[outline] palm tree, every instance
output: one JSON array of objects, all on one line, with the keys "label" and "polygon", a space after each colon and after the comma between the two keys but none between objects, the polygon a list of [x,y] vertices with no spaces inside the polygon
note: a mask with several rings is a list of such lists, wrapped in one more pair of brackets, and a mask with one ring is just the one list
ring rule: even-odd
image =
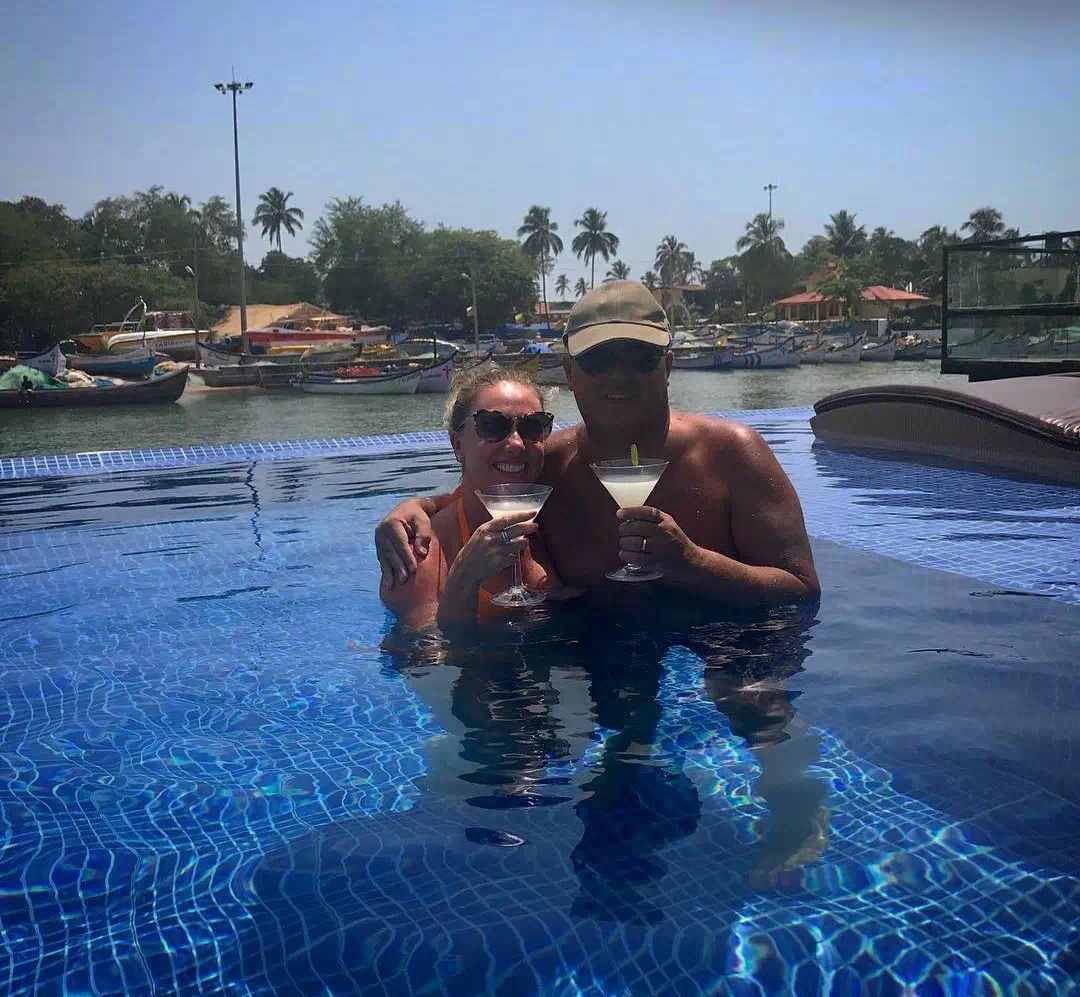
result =
[{"label": "palm tree", "polygon": [[262,226],[262,236],[268,236],[272,245],[276,239],[278,252],[281,252],[281,230],[284,229],[291,237],[303,228],[304,211],[295,207],[289,207],[287,203],[293,192],[285,193],[275,186],[260,195],[253,220],[253,224]]},{"label": "palm tree", "polygon": [[866,240],[865,226],[855,224],[857,215],[842,210],[830,216],[830,222],[824,226],[831,253],[836,257],[846,259],[856,256],[865,248]]},{"label": "palm tree", "polygon": [[[686,270],[688,258],[692,256],[687,246],[674,235],[668,235],[657,245],[654,265],[660,276],[661,288],[665,299],[664,306],[666,311],[671,312],[671,290],[681,274]],[[669,320],[673,317],[669,313]]]},{"label": "palm tree", "polygon": [[736,248],[740,253],[750,249],[774,255],[779,255],[787,250],[785,244],[779,233],[785,226],[784,218],[773,217],[762,211],[745,224],[745,233],[736,241]]},{"label": "palm tree", "polygon": [[624,280],[629,279],[631,272],[629,266],[620,260],[615,260],[605,276],[605,282],[609,281]]},{"label": "palm tree", "polygon": [[961,230],[970,232],[969,241],[987,241],[1006,235],[1002,212],[992,207],[987,206],[975,210],[970,213],[968,220],[961,225]]},{"label": "palm tree", "polygon": [[576,298],[582,298],[589,290],[588,284],[583,277],[578,279],[574,286],[574,293]]},{"label": "palm tree", "polygon": [[642,284],[652,292],[655,292],[659,284],[655,271],[649,270],[642,276]]},{"label": "palm tree", "polygon": [[190,196],[177,194],[176,192],[170,192],[164,196],[164,200],[172,207],[186,214],[191,207],[191,200]]},{"label": "palm tree", "polygon": [[559,276],[555,284],[555,292],[562,300],[569,293],[571,285],[566,274],[562,272]]},{"label": "palm tree", "polygon": [[581,218],[574,221],[574,225],[582,229],[575,237],[572,243],[572,249],[579,258],[584,258],[586,263],[591,263],[591,286],[595,288],[595,257],[600,254],[606,263],[617,251],[620,239],[615,235],[607,230],[607,213],[591,207],[586,209]]},{"label": "palm tree", "polygon": [[550,321],[547,309],[546,286],[547,263],[550,257],[552,261],[563,249],[562,239],[557,235],[558,224],[550,219],[551,208],[533,204],[529,210],[517,232],[518,237],[526,236],[523,246],[526,252],[539,262],[545,316],[550,327]]}]

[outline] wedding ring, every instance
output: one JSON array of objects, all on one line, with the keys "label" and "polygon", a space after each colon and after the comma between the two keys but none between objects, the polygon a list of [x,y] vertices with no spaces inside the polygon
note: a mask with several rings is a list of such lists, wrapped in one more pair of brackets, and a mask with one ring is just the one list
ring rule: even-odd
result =
[{"label": "wedding ring", "polygon": [[510,545],[513,541],[513,537],[507,529],[503,529],[500,534],[503,545]]},{"label": "wedding ring", "polygon": [[641,553],[645,553],[647,545],[647,538],[643,537],[642,542]]}]

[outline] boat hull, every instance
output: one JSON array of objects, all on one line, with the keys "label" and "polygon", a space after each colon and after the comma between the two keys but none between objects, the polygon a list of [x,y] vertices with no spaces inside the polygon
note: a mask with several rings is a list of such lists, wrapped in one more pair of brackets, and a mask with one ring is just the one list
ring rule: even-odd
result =
[{"label": "boat hull", "polygon": [[320,376],[303,378],[298,382],[301,389],[309,394],[358,395],[396,394],[416,394],[423,374],[421,370],[402,375],[346,379]]},{"label": "boat hull", "polygon": [[17,363],[37,370],[54,378],[67,368],[67,358],[58,345],[54,345],[52,348],[42,353],[36,354],[21,353],[17,355]]},{"label": "boat hull", "polygon": [[159,360],[150,348],[139,347],[120,354],[101,353],[97,354],[76,354],[67,356],[67,365],[71,368],[93,375],[125,377],[146,377],[151,375]]},{"label": "boat hull", "polygon": [[826,352],[823,358],[825,363],[842,364],[858,363],[863,359],[862,352],[862,342],[861,338],[852,343],[837,349],[832,349]]},{"label": "boat hull", "polygon": [[735,350],[731,345],[710,350],[690,351],[682,354],[676,350],[672,365],[674,369],[713,370],[723,370],[732,369],[735,365]]},{"label": "boat hull", "polygon": [[454,374],[455,367],[454,358],[450,357],[438,364],[423,370],[422,375],[416,389],[417,393],[449,393]]},{"label": "boat hull", "polygon": [[188,372],[187,367],[172,373],[149,379],[111,387],[50,389],[21,392],[17,390],[0,391],[0,408],[45,408],[95,406],[114,404],[160,403],[177,401],[187,386]]},{"label": "boat hull", "polygon": [[921,341],[911,345],[897,348],[895,356],[895,360],[900,361],[921,361],[927,359],[928,355],[928,343]]},{"label": "boat hull", "polygon": [[[145,332],[122,333],[108,337],[106,341],[106,353],[121,353],[143,345],[145,337],[145,345],[156,352],[165,354],[171,359],[182,361],[194,361],[196,357],[196,343],[197,333],[192,330],[149,330]],[[76,336],[78,342],[83,340]]]},{"label": "boat hull", "polygon": [[895,359],[896,351],[896,341],[894,337],[882,343],[864,344],[862,351],[862,360],[865,362],[891,362]]},{"label": "boat hull", "polygon": [[797,365],[798,359],[793,357],[792,352],[786,345],[734,354],[734,366],[746,369],[777,369]]}]

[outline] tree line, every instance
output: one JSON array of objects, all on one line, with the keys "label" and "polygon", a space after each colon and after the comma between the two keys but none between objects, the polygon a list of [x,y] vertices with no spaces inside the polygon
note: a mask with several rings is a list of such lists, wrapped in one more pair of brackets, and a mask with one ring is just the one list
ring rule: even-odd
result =
[{"label": "tree line", "polygon": [[[250,303],[319,302],[351,317],[401,326],[464,320],[474,281],[482,323],[488,328],[533,312],[538,299],[548,305],[549,277],[565,248],[550,207],[531,205],[517,230],[518,242],[489,231],[426,226],[398,202],[373,206],[359,197],[332,198],[310,230],[308,257],[292,257],[282,251],[282,232],[294,236],[304,230],[305,212],[290,202],[294,193],[273,186],[260,195],[252,221],[268,244],[259,264],[245,266],[246,295]],[[80,217],[70,217],[63,206],[30,196],[0,204],[0,339],[10,345],[37,346],[84,331],[95,322],[118,320],[140,294],[154,308],[191,310],[196,299],[204,328],[239,298],[238,222],[232,204],[220,195],[195,205],[189,196],[154,187],[128,196],[105,198]],[[910,241],[881,225],[868,232],[853,213],[841,209],[794,255],[783,242],[784,219],[762,212],[748,221],[731,254],[705,265],[676,234],[665,235],[656,246],[653,266],[638,277],[654,291],[675,321],[696,321],[740,307],[743,312],[764,310],[769,303],[810,284],[845,298],[857,287],[876,283],[913,288],[932,297],[941,292],[941,249],[948,242],[1017,236],[994,207],[973,210],[957,231],[937,224]],[[632,277],[631,268],[617,256],[621,238],[609,227],[607,211],[590,205],[575,219],[570,251],[587,266],[590,275],[572,285],[564,272],[551,285],[560,300],[581,296],[596,283],[598,258],[606,266],[601,281]],[[671,289],[690,283],[705,285],[704,312],[694,312]]]}]

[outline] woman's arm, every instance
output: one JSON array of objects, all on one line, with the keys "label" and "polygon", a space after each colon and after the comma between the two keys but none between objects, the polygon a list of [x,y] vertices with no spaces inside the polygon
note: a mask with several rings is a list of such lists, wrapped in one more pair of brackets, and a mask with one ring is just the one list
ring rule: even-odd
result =
[{"label": "woman's arm", "polygon": [[431,554],[418,563],[415,571],[405,582],[394,585],[388,584],[385,573],[380,586],[380,600],[390,609],[410,628],[428,625],[436,618],[439,601],[438,585],[442,559],[437,541]]}]

